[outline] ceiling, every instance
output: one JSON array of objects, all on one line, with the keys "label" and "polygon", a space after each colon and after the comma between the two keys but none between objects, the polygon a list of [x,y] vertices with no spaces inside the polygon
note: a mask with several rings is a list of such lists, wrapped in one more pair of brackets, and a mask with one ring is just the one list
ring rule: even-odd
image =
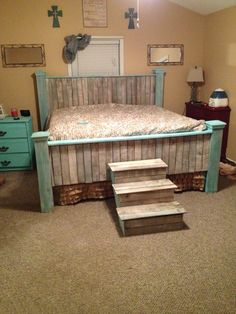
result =
[{"label": "ceiling", "polygon": [[236,6],[236,0],[170,0],[170,1],[175,3],[186,8],[201,14],[206,15],[224,9],[234,6]]}]

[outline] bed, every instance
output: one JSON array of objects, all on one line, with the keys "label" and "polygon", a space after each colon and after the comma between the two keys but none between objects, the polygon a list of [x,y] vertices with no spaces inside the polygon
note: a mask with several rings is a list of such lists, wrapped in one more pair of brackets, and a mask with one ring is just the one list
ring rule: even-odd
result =
[{"label": "bed", "polygon": [[[88,109],[93,112],[96,117],[107,110],[116,110],[121,107],[126,107],[128,117],[128,112],[137,111],[141,118],[143,112],[151,111],[150,116],[153,110],[159,108],[158,112],[164,111],[163,106],[164,70],[156,69],[151,74],[102,77],[59,77],[49,76],[44,72],[40,71],[36,72],[36,79],[41,131],[33,133],[32,137],[34,142],[38,177],[41,208],[41,212],[49,212],[54,207],[54,203],[64,204],[63,195],[72,196],[73,202],[89,198],[98,198],[108,196],[112,193],[109,174],[108,163],[123,161],[160,158],[168,165],[168,176],[176,178],[198,175],[204,176],[204,192],[217,192],[220,154],[222,135],[225,123],[218,121],[206,121],[204,128],[192,127],[188,129],[182,128],[175,130],[161,130],[151,127],[152,131],[143,132],[142,128],[134,129],[128,133],[117,133],[114,126],[112,133],[100,133],[100,128],[105,130],[104,123],[108,125],[110,111],[97,129],[91,117],[86,116]],[[80,129],[86,129],[87,134],[83,135],[56,136],[52,126],[54,115],[58,111],[58,121],[65,122],[66,133],[69,133],[71,119],[67,117],[67,113],[76,111],[81,113],[85,112],[85,116],[79,116],[75,120]],[[121,121],[119,114],[115,120]],[[111,125],[117,124],[112,120]]]}]

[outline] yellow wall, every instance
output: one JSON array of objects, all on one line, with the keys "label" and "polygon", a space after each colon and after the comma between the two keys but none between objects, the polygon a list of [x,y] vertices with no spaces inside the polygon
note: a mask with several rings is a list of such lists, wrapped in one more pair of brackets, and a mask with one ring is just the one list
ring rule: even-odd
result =
[{"label": "yellow wall", "polygon": [[229,103],[232,111],[231,112],[228,143],[227,152],[227,157],[236,160],[236,147],[235,143],[236,123],[236,5],[235,7],[217,12],[207,16],[206,22],[205,41],[204,67],[206,75],[206,83],[204,87],[204,97],[207,102],[210,95],[213,90],[217,88],[222,88],[227,92],[229,99]]},{"label": "yellow wall", "polygon": [[[107,0],[108,8],[108,28],[83,28],[82,9],[82,0],[59,0],[55,2],[63,11],[63,17],[59,18],[61,27],[52,29],[52,17],[47,17],[47,11],[53,3],[51,0],[20,0],[0,0],[0,44],[18,44],[41,43],[45,44],[46,56],[46,67],[41,69],[45,70],[52,75],[67,75],[67,66],[62,59],[62,49],[65,44],[64,37],[72,34],[85,33],[93,35],[119,35],[124,36],[124,47],[125,73],[150,73],[155,67],[147,65],[147,44],[171,43],[184,44],[185,54],[184,66],[172,66],[164,67],[167,71],[165,89],[165,107],[180,113],[184,111],[184,102],[189,99],[190,90],[186,83],[186,78],[189,68],[194,65],[202,65],[203,57],[204,17],[164,0],[140,0],[140,29],[128,30],[128,20],[124,19],[124,13],[130,7],[136,7],[136,0]],[[8,113],[11,107],[16,107],[20,109],[30,109],[34,120],[34,129],[37,129],[37,115],[33,75],[38,68],[3,68],[0,64],[0,103],[4,104]]]}]

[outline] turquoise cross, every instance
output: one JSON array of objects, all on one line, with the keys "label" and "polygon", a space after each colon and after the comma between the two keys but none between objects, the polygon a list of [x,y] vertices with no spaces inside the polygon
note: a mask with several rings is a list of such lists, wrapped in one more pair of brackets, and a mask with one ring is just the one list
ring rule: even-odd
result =
[{"label": "turquoise cross", "polygon": [[53,5],[52,7],[51,5],[52,10],[48,10],[48,17],[53,16],[53,27],[60,27],[58,16],[62,17],[63,15],[62,10],[59,10],[58,12],[58,7],[57,5]]}]

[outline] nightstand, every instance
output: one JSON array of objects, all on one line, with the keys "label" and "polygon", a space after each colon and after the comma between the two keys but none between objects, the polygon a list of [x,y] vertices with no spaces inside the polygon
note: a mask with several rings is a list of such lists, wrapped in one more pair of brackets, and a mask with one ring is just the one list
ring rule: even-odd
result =
[{"label": "nightstand", "polygon": [[222,144],[221,153],[221,161],[227,160],[226,159],[226,153],[228,137],[228,133],[230,118],[230,112],[231,110],[229,106],[225,107],[212,107],[208,106],[208,104],[201,102],[187,102],[185,103],[186,107],[186,116],[189,117],[199,120],[220,120],[226,123],[226,125],[223,132]]},{"label": "nightstand", "polygon": [[33,144],[31,139],[32,131],[32,117],[22,117],[21,116],[19,120],[15,120],[11,117],[7,117],[4,119],[0,120],[0,171],[26,170],[29,170],[33,168]]}]

